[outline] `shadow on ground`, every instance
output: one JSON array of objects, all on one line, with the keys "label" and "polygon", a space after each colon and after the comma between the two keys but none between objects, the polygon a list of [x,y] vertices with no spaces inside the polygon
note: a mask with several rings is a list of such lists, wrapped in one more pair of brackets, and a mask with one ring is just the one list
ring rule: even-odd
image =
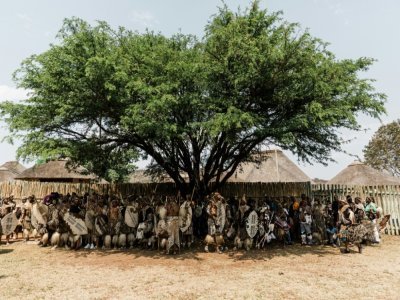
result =
[{"label": "shadow on ground", "polygon": [[1,249],[0,247],[0,256],[2,254],[6,254],[11,252],[15,250],[11,249]]}]

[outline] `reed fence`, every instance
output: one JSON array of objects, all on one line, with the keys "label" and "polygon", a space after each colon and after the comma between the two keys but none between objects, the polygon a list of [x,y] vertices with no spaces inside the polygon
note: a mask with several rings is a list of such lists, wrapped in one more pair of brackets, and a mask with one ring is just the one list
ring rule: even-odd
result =
[{"label": "reed fence", "polygon": [[[327,185],[329,184],[310,184],[309,182],[297,183],[280,182],[274,183],[247,183],[235,182],[233,183],[226,183],[219,191],[225,198],[236,197],[240,197],[244,194],[249,198],[254,198],[258,200],[265,197],[280,197],[292,195],[298,197],[302,194],[315,198],[319,198],[323,200],[332,200],[335,194],[340,198],[344,199],[346,195],[351,195],[354,199],[357,195],[363,199],[368,196],[373,196],[378,206],[382,207],[384,214],[390,214],[391,216],[387,233],[393,235],[400,235],[400,186],[391,186],[387,185],[379,186]],[[125,197],[133,194],[146,196],[150,196],[154,193],[159,195],[172,196],[177,195],[177,189],[175,183],[148,183],[144,184],[138,183],[112,184],[76,183],[42,182],[22,181],[0,182],[0,197],[6,197],[13,195],[17,199],[31,195],[41,198],[53,192],[57,192],[65,195],[74,192],[80,195],[90,191],[93,191],[100,194],[119,195]]]},{"label": "reed fence", "polygon": [[[172,196],[177,194],[177,189],[175,183],[136,183],[114,184],[73,183],[45,182],[21,181],[14,181],[12,182],[4,182],[0,183],[0,197],[6,197],[13,195],[16,200],[31,195],[41,198],[53,192],[57,192],[65,195],[74,192],[81,195],[90,191],[94,191],[99,194],[120,195],[124,197],[135,194],[137,195],[150,196],[155,192],[160,195]],[[258,198],[262,198],[266,196],[275,197],[281,197],[290,195],[299,196],[304,193],[310,194],[311,188],[310,183],[238,183],[227,183],[218,191],[225,197],[241,197],[244,193],[247,197]]]}]

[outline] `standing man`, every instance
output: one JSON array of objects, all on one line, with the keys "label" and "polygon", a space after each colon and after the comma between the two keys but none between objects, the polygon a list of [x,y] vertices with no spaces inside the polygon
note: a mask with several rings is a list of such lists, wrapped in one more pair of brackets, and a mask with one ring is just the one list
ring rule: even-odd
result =
[{"label": "standing man", "polygon": [[299,210],[300,216],[300,224],[301,244],[304,245],[312,245],[312,233],[311,229],[312,221],[312,214],[311,207],[307,201],[304,199],[301,203],[301,206]]}]

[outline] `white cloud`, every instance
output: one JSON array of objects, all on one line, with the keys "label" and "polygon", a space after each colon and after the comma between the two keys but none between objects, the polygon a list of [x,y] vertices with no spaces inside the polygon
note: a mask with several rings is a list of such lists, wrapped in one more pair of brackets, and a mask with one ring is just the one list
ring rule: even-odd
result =
[{"label": "white cloud", "polygon": [[32,20],[27,14],[21,13],[17,13],[17,17],[22,20],[27,22],[31,22]]},{"label": "white cloud", "polygon": [[141,11],[133,10],[135,11],[131,11],[131,20],[134,24],[138,25],[142,29],[146,28],[150,28],[159,23],[157,19],[156,19],[154,15],[147,11]]},{"label": "white cloud", "polygon": [[329,6],[330,10],[332,11],[334,15],[342,15],[346,12],[345,11],[343,8],[342,4],[339,2],[335,2],[337,3],[331,3]]},{"label": "white cloud", "polygon": [[30,16],[24,13],[17,13],[17,18],[20,19],[22,23],[24,28],[29,31],[32,28],[33,20]]},{"label": "white cloud", "polygon": [[12,87],[5,85],[0,85],[0,102],[3,101],[18,101],[23,100],[28,98],[28,95],[29,91]]}]

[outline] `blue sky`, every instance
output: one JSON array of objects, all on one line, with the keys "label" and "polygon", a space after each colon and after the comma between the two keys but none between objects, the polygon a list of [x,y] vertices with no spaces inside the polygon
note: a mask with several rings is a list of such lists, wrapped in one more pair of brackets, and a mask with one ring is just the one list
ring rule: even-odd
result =
[{"label": "blue sky", "polygon": [[[129,29],[141,31],[147,28],[170,35],[180,30],[184,33],[202,36],[204,27],[221,2],[208,0],[197,1],[191,0],[148,0],[144,1],[132,0],[78,0],[61,1],[47,0],[10,0],[1,2],[0,11],[0,100],[17,100],[25,97],[26,92],[16,89],[11,75],[18,67],[23,59],[33,54],[42,52],[48,49],[50,44],[56,42],[55,35],[60,28],[64,18],[75,16],[90,22],[101,20],[107,21],[112,27],[123,26]],[[400,2],[393,0],[378,1],[371,0],[265,0],[260,2],[262,7],[274,11],[282,10],[287,21],[300,23],[303,29],[308,28],[312,34],[331,44],[329,48],[339,58],[374,57],[377,61],[370,70],[361,76],[376,79],[375,86],[378,91],[388,95],[387,108],[388,114],[382,117],[382,122],[387,123],[399,118],[400,113],[398,81],[400,77],[400,61],[398,57],[400,50],[399,30],[400,26]],[[344,132],[344,136],[353,140],[342,147],[348,152],[362,157],[362,149],[380,125],[380,121],[361,116],[358,118],[366,131],[357,133]],[[300,167],[312,178],[316,177],[330,179],[355,158],[338,152],[331,156],[337,161],[325,167],[317,164],[311,165],[299,163]],[[6,161],[15,159],[16,146],[0,142],[0,164]],[[226,0],[226,4],[233,9],[247,7],[250,1]],[[0,123],[0,139],[7,134],[4,123]]]}]

